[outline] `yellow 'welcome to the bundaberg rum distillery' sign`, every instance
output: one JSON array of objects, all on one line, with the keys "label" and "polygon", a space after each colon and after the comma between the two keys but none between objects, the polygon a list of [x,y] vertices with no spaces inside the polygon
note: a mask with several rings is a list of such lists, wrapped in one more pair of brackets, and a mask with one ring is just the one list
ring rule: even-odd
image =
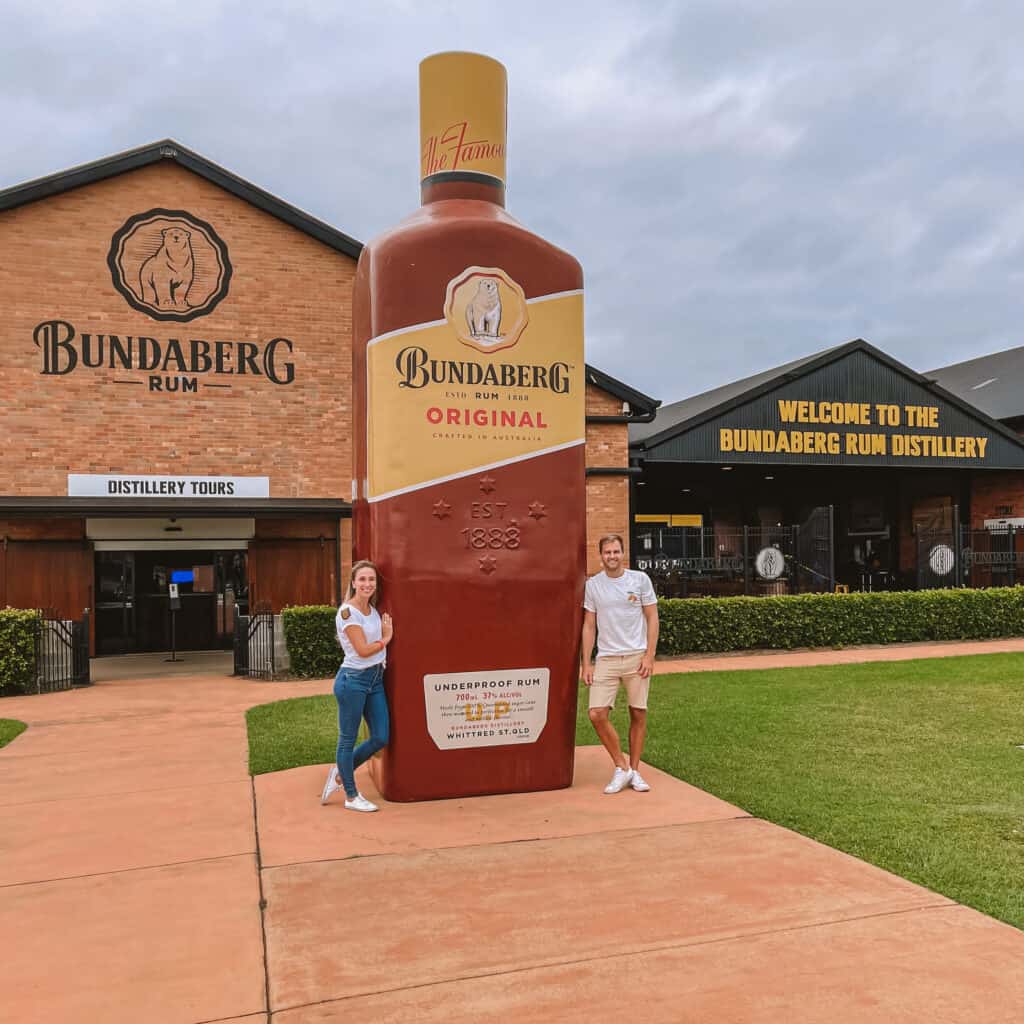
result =
[{"label": "yellow 'welcome to the bundaberg rum distillery' sign", "polygon": [[986,436],[942,433],[939,406],[835,401],[780,400],[776,401],[780,429],[719,427],[719,452],[724,453],[765,453],[867,457],[949,458],[984,461],[989,440]]}]

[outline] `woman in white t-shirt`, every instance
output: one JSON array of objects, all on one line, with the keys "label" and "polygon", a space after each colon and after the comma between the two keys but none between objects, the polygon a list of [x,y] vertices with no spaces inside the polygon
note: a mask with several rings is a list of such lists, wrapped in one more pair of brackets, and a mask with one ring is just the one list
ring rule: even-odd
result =
[{"label": "woman in white t-shirt", "polygon": [[[337,637],[345,655],[334,682],[334,694],[338,704],[339,737],[335,765],[331,767],[322,794],[322,803],[326,803],[334,791],[344,788],[346,809],[364,812],[378,811],[378,807],[360,794],[354,780],[355,769],[388,743],[389,717],[383,682],[387,646],[393,637],[391,615],[377,613],[378,573],[374,563],[363,560],[353,565],[345,600],[336,616]],[[361,720],[365,717],[369,730],[369,737],[356,748],[355,744]]]}]

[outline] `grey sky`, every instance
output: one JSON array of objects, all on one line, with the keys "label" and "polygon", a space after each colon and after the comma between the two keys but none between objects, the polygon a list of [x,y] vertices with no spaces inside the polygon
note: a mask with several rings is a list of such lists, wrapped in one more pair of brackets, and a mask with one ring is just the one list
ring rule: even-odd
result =
[{"label": "grey sky", "polygon": [[6,129],[0,188],[169,136],[363,241],[406,215],[418,202],[417,61],[438,49],[473,49],[501,59],[510,72],[509,209],[520,221],[577,255],[587,274],[588,361],[666,403],[859,335],[920,371],[1021,343],[1022,305],[1024,74],[1024,6],[1009,2],[774,2],[770,0],[477,4],[390,2],[206,2],[187,5],[6,0],[0,4],[0,121]]}]

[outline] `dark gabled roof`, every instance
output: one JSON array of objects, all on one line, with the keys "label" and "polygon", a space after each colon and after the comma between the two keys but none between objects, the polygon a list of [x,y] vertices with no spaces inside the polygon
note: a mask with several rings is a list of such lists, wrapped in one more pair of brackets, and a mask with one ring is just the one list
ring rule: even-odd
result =
[{"label": "dark gabled roof", "polygon": [[646,445],[653,438],[663,439],[661,435],[670,436],[679,428],[679,432],[696,424],[703,413],[714,415],[731,407],[735,400],[745,400],[753,396],[762,385],[782,382],[794,375],[797,370],[857,343],[850,343],[821,351],[761,372],[660,408],[651,423],[630,425],[630,443]]},{"label": "dark gabled roof", "polygon": [[[167,159],[176,163],[275,217],[354,259],[358,258],[363,247],[362,243],[221,167],[170,138],[24,183],[0,191],[0,212],[103,180]],[[587,380],[631,405],[638,412],[651,414],[661,403],[595,368],[586,365]]]},{"label": "dark gabled roof", "polygon": [[1017,347],[929,371],[925,375],[950,392],[996,419],[1004,420],[1024,416],[1024,347]]},{"label": "dark gabled roof", "polygon": [[862,339],[855,340],[811,355],[660,409],[651,423],[630,426],[630,446],[646,450],[687,432],[784,384],[809,374],[854,352],[863,352],[926,389],[937,397],[983,423],[990,429],[1008,439],[1018,448],[1024,445],[1021,437],[978,406],[937,384],[932,376],[919,374]]},{"label": "dark gabled roof", "polygon": [[585,369],[587,382],[597,387],[629,404],[634,413],[646,414],[652,413],[661,405],[660,401],[644,394],[590,365],[586,364]]},{"label": "dark gabled roof", "polygon": [[0,211],[42,199],[149,165],[164,160],[171,160],[269,214],[353,259],[357,259],[363,246],[360,242],[215,164],[171,139],[160,141],[63,171],[0,191]]}]

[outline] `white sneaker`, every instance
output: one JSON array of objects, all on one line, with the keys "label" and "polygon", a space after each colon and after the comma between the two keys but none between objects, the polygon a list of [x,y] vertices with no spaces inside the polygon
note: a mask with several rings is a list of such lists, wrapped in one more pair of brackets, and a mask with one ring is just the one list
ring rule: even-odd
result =
[{"label": "white sneaker", "polygon": [[604,790],[604,794],[613,794],[621,792],[631,782],[634,772],[630,769],[624,769],[620,767],[616,767],[611,780]]},{"label": "white sneaker", "polygon": [[342,788],[336,777],[337,775],[337,767],[332,765],[329,771],[328,777],[323,789],[321,797],[321,803],[326,804],[332,794]]},{"label": "white sneaker", "polygon": [[378,807],[364,797],[359,792],[355,797],[350,799],[346,798],[344,805],[346,809],[366,813],[378,811]]},{"label": "white sneaker", "polygon": [[633,770],[630,784],[633,790],[639,792],[646,792],[650,791],[650,785],[643,779],[638,770]]}]

